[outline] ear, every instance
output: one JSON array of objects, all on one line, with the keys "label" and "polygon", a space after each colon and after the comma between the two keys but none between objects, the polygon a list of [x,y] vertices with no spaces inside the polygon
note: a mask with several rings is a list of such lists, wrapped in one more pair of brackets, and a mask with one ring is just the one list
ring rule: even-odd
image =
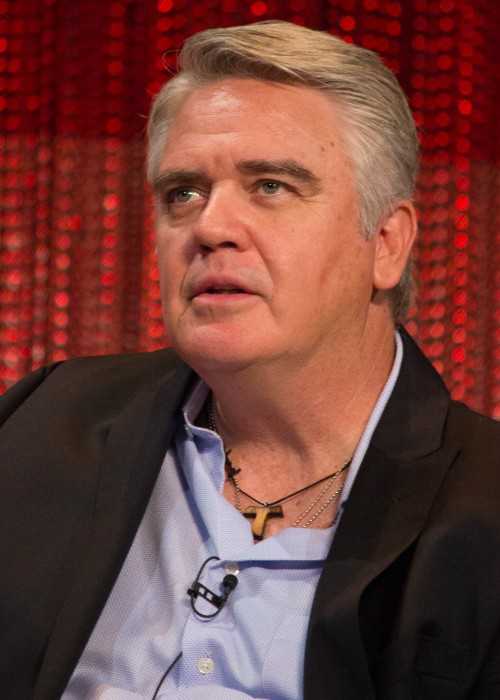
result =
[{"label": "ear", "polygon": [[375,290],[388,290],[394,288],[398,283],[409,258],[417,231],[417,221],[415,209],[411,202],[405,200],[399,204],[395,210],[385,221],[376,234],[373,283]]}]

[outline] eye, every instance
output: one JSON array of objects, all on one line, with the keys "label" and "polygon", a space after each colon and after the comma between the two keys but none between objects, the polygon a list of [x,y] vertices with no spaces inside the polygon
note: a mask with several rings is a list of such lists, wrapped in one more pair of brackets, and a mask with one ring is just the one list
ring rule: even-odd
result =
[{"label": "eye", "polygon": [[284,183],[278,181],[270,180],[260,181],[259,186],[262,192],[266,195],[274,195],[280,192],[284,188]]},{"label": "eye", "polygon": [[177,187],[167,192],[165,199],[167,203],[171,205],[182,204],[187,204],[200,197],[202,195],[196,189],[189,187]]}]

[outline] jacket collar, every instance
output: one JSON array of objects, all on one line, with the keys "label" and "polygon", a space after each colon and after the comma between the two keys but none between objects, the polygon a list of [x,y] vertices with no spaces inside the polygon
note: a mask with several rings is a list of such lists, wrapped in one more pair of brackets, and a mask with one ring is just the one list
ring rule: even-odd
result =
[{"label": "jacket collar", "polygon": [[403,342],[403,365],[389,401],[372,438],[371,445],[377,448],[380,452],[398,460],[407,461],[421,457],[438,449],[441,443],[449,402],[449,394],[442,380],[404,328],[400,327],[399,332]]}]

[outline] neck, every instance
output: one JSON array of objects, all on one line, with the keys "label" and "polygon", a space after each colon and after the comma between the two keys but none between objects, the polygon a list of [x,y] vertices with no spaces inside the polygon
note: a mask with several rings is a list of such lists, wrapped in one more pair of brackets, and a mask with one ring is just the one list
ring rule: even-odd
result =
[{"label": "neck", "polygon": [[360,339],[349,348],[340,347],[323,359],[316,357],[306,362],[302,361],[294,366],[276,364],[246,368],[228,375],[215,373],[204,378],[214,393],[218,429],[226,445],[240,462],[259,466],[268,473],[270,468],[278,479],[293,474],[298,480],[318,478],[331,471],[333,467],[350,459],[390,372],[394,356],[394,341],[393,328],[390,324],[375,333]]}]

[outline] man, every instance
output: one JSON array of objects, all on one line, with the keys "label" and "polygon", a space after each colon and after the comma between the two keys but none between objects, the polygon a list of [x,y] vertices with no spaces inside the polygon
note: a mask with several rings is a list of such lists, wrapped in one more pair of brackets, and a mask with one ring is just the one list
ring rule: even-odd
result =
[{"label": "man", "polygon": [[2,505],[2,698],[133,700],[138,698],[312,700],[492,699],[500,693],[500,513],[498,425],[451,401],[440,379],[402,328],[394,330],[408,300],[409,260],[417,226],[412,197],[417,166],[417,141],[411,113],[395,79],[374,54],[323,34],[278,21],[204,32],[189,39],[181,56],[182,71],[156,97],[149,125],[149,175],[156,196],[158,257],[165,319],[175,350],[132,356],[73,360],[33,374],[2,398]]}]

